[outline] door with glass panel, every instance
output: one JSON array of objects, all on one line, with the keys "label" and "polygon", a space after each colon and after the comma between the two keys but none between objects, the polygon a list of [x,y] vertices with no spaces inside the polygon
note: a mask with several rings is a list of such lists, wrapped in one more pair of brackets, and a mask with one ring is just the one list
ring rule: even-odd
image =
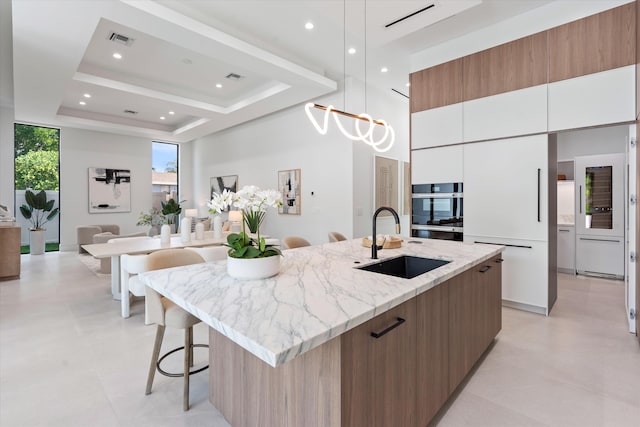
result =
[{"label": "door with glass panel", "polygon": [[625,178],[625,157],[623,153],[576,157],[575,161],[576,203],[576,267],[578,273],[593,274],[624,278],[625,216],[624,210]]}]

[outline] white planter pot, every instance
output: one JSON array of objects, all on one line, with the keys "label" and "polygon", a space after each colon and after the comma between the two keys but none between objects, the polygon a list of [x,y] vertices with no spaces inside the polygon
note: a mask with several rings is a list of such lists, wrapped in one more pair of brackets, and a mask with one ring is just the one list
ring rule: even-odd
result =
[{"label": "white planter pot", "polygon": [[30,255],[40,255],[44,254],[45,250],[45,230],[30,230]]},{"label": "white planter pot", "polygon": [[280,261],[280,255],[272,256],[271,257],[261,258],[246,259],[227,256],[227,273],[232,277],[240,279],[263,279],[277,275],[279,271]]}]

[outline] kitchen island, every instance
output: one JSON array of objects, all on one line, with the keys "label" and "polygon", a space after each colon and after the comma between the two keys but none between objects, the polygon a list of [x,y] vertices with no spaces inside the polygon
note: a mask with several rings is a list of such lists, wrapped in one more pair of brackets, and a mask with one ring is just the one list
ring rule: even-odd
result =
[{"label": "kitchen island", "polygon": [[404,254],[448,260],[448,264],[412,279],[404,279],[354,268],[371,262],[370,249],[362,247],[360,239],[284,251],[279,275],[269,279],[243,282],[227,276],[225,262],[198,264],[142,274],[147,284],[210,325],[210,399],[233,426],[425,426],[443,404],[488,346],[500,329],[500,246],[474,245],[445,241],[410,238],[399,248],[379,251],[380,260]]}]

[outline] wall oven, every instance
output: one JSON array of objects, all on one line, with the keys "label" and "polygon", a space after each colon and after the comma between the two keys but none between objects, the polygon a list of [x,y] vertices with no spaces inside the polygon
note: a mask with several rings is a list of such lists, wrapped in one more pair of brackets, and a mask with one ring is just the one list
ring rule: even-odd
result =
[{"label": "wall oven", "polygon": [[463,183],[440,183],[438,184],[420,184],[412,185],[412,236],[417,237],[461,241],[463,240]]}]

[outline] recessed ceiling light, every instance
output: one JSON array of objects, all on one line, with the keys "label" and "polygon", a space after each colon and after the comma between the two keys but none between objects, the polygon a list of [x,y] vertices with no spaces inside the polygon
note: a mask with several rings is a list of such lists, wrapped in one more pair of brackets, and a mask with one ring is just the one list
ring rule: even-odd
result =
[{"label": "recessed ceiling light", "polygon": [[114,52],[113,56],[112,54],[113,58],[117,59],[121,59],[122,57],[122,55],[121,54],[116,52],[115,54]]},{"label": "recessed ceiling light", "polygon": [[308,22],[305,24],[305,28],[308,30],[312,30],[314,28],[314,24],[312,22]]},{"label": "recessed ceiling light", "polygon": [[410,87],[411,84],[410,83],[406,83],[406,87]]},{"label": "recessed ceiling light", "polygon": [[160,116],[160,120],[165,120],[165,117],[164,116]]},{"label": "recessed ceiling light", "polygon": [[356,53],[356,49],[352,47],[348,49],[348,53],[352,55]]},{"label": "recessed ceiling light", "polygon": [[217,83],[216,86],[216,88],[222,88],[222,84]]},{"label": "recessed ceiling light", "polygon": [[91,95],[87,93],[86,92],[83,96],[86,98],[91,98]]},{"label": "recessed ceiling light", "polygon": [[82,101],[80,101],[79,104],[82,105],[86,105],[86,102]]},{"label": "recessed ceiling light", "polygon": [[175,114],[174,111],[169,111],[169,115],[174,115]]},{"label": "recessed ceiling light", "polygon": [[382,67],[384,68],[381,68],[381,72],[384,73],[388,72],[388,69],[386,67]]}]

